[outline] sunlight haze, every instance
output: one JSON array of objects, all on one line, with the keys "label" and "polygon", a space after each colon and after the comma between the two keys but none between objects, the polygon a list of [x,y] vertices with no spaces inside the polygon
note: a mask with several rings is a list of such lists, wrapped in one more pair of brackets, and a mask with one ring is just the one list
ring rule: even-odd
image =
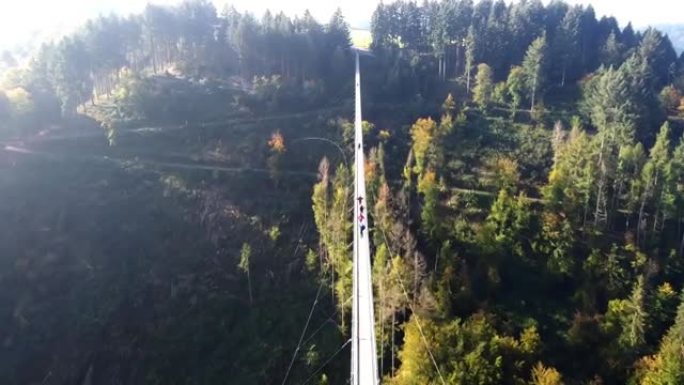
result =
[{"label": "sunlight haze", "polygon": [[[9,48],[33,40],[38,42],[53,39],[71,31],[88,19],[96,17],[100,14],[118,13],[123,15],[141,12],[149,1],[141,0],[68,0],[56,2],[41,0],[25,0],[11,3],[5,2],[0,8],[0,47]],[[288,2],[273,0],[237,0],[231,2],[238,10],[251,12],[260,16],[267,8],[276,11],[282,10],[291,15],[300,14],[308,8],[319,21],[324,22],[339,6],[352,27],[367,28],[373,11],[379,1],[375,0],[341,0],[329,1],[303,0]],[[647,25],[684,23],[684,12],[680,0],[650,0],[645,7],[641,2],[614,0],[578,1],[570,0],[569,3],[586,4],[592,3],[598,16],[605,15],[614,15],[623,26],[630,20],[638,29]],[[175,4],[179,2],[175,0],[156,0],[151,2],[155,4]],[[220,12],[226,2],[221,0],[212,1]]]}]

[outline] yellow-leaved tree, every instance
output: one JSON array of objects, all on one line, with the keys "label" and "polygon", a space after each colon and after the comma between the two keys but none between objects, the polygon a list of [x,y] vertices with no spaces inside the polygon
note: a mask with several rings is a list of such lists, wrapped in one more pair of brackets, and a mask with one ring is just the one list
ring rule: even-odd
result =
[{"label": "yellow-leaved tree", "polygon": [[532,378],[531,385],[563,385],[562,378],[561,374],[556,369],[552,367],[548,367],[544,366],[540,361],[532,368]]}]

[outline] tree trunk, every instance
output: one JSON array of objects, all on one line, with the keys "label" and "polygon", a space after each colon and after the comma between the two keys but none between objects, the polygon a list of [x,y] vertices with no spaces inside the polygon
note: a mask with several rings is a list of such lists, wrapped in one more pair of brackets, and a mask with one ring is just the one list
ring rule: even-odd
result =
[{"label": "tree trunk", "polygon": [[[647,192],[644,192],[644,197],[643,195],[642,200],[639,211],[637,225],[637,245],[639,246],[641,243],[641,234],[644,212],[645,214],[645,207],[647,196]],[[648,190],[648,185],[647,188]]]},{"label": "tree trunk", "polygon": [[438,58],[438,79],[441,80],[442,63],[441,58],[442,57]]},{"label": "tree trunk", "polygon": [[288,77],[286,75],[285,64],[285,60],[284,55],[281,55],[281,61],[280,59],[281,69],[281,74],[284,78]]},{"label": "tree trunk", "polygon": [[[331,264],[331,298],[334,304],[335,292],[334,287],[335,289],[334,280],[334,265]],[[341,318],[344,319],[344,317]],[[342,314],[344,315],[343,312]]]},{"label": "tree trunk", "polygon": [[458,75],[460,64],[461,48],[460,44],[457,44],[456,46],[456,50],[454,68],[454,77],[455,79]]},{"label": "tree trunk", "polygon": [[604,164],[605,135],[603,136],[601,142],[599,157],[597,164],[599,168],[600,178],[598,184],[598,189],[596,199],[596,205],[594,215],[594,227],[598,226],[602,213],[601,204],[603,200],[604,191],[603,191],[605,183],[606,175],[606,168]]},{"label": "tree trunk", "polygon": [[533,109],[535,104],[535,100],[537,83],[537,77],[536,74],[533,80],[533,85],[531,99],[531,106],[530,111],[531,113]]},{"label": "tree trunk", "polygon": [[[395,373],[395,353],[394,355],[395,347],[395,336],[394,327],[395,323],[396,311],[393,306],[392,311],[392,321],[390,330],[391,336],[391,376],[393,377]],[[682,241],[684,245],[684,237]]]},{"label": "tree trunk", "polygon": [[466,88],[467,94],[469,94],[470,84],[470,78],[471,66],[468,65],[466,69]]},{"label": "tree trunk", "polygon": [[151,38],[151,52],[152,60],[153,72],[156,76],[157,72],[157,53],[156,46],[154,40],[154,38]]},{"label": "tree trunk", "polygon": [[588,215],[589,197],[588,195],[584,202],[584,206],[582,224],[583,230],[586,230],[586,224]]},{"label": "tree trunk", "polygon": [[653,227],[653,233],[655,234],[659,232],[658,227],[659,218],[662,217],[662,219],[661,223],[665,224],[664,223],[665,220],[664,215],[665,214],[661,215],[662,199],[662,188],[660,192],[659,190],[658,196],[656,200],[656,207],[654,212]]},{"label": "tree trunk", "polygon": [[252,292],[251,281],[250,272],[248,268],[247,272],[248,288],[250,304],[251,307],[253,304],[253,297]]},{"label": "tree trunk", "polygon": [[417,305],[418,293],[419,276],[418,269],[418,252],[414,250],[414,286],[413,295],[414,303],[416,303]]},{"label": "tree trunk", "polygon": [[605,187],[605,172],[603,172],[599,183],[596,200],[597,198],[594,216],[594,226],[598,226],[600,222],[601,223],[607,223],[607,213],[605,193],[604,189]]},{"label": "tree trunk", "polygon": [[564,63],[562,67],[562,74],[561,83],[561,87],[564,87],[565,83],[566,75],[566,64]]},{"label": "tree trunk", "polygon": [[384,288],[382,284],[384,280],[384,277],[379,277],[380,281],[379,287],[380,301],[380,324],[381,328],[380,333],[380,340],[381,344],[380,349],[380,370],[379,374],[381,377],[383,372],[384,352],[384,338],[385,322],[384,318],[385,300],[385,293]]}]

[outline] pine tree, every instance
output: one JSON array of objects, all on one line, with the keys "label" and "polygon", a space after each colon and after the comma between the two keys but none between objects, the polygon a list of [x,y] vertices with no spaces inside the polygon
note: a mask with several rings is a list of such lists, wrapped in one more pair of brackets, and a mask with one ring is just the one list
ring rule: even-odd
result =
[{"label": "pine tree", "polygon": [[427,37],[432,49],[433,54],[438,62],[438,79],[443,81],[446,80],[446,69],[447,65],[446,56],[447,47],[449,39],[447,26],[449,22],[447,14],[444,10],[446,3],[433,3],[436,5],[429,8],[432,14],[430,16],[433,22],[431,24],[432,26],[430,35]]},{"label": "pine tree", "polygon": [[411,128],[411,135],[413,143],[412,147],[415,158],[415,163],[414,172],[420,176],[424,171],[434,161],[434,152],[436,137],[437,123],[430,118],[425,119],[419,118]]},{"label": "pine tree", "polygon": [[667,182],[667,176],[670,165],[669,135],[670,131],[669,125],[667,122],[663,124],[654,144],[650,151],[648,160],[644,166],[641,177],[643,189],[639,211],[637,233],[637,245],[641,241],[646,230],[646,211],[650,208],[653,224],[652,232],[657,233],[663,205],[663,195],[665,182]]},{"label": "pine tree", "polygon": [[676,62],[677,58],[671,42],[667,36],[663,36],[662,33],[652,28],[648,28],[645,32],[637,50],[638,56],[644,60],[649,65],[651,76],[651,87],[654,89],[660,89],[671,81],[672,77],[671,65]]},{"label": "pine tree", "polygon": [[645,296],[644,277],[640,276],[637,281],[629,298],[625,304],[624,311],[625,321],[620,339],[624,345],[634,349],[645,343],[645,336],[646,332],[648,315],[646,311],[644,300]]},{"label": "pine tree", "polygon": [[92,59],[86,49],[85,45],[81,39],[68,37],[63,39],[55,49],[48,65],[50,72],[50,81],[57,95],[61,101],[62,107],[62,113],[67,116],[75,114],[77,107],[91,98],[93,90],[92,80],[90,76],[92,63]]},{"label": "pine tree", "polygon": [[560,63],[561,79],[560,83],[561,87],[565,86],[567,77],[574,81],[579,73],[578,68],[580,60],[580,29],[582,13],[582,6],[574,6],[568,10],[562,20],[558,31],[555,36],[555,41],[554,46],[558,52],[553,56],[558,57]]},{"label": "pine tree", "polygon": [[349,213],[351,206],[352,177],[349,169],[345,165],[340,164],[337,169],[332,184],[332,197],[330,213],[331,237],[332,243],[329,248],[329,252],[331,256],[333,268],[336,270],[337,280],[335,284],[335,290],[338,300],[337,304],[341,311],[341,318],[344,322],[346,310],[351,306],[347,298],[350,298],[352,289],[351,260],[348,256],[350,251],[350,243],[352,226],[352,219]]},{"label": "pine tree", "polygon": [[588,135],[582,130],[579,124],[575,124],[566,138],[555,145],[554,162],[548,178],[548,183],[542,190],[547,205],[554,211],[559,210],[570,218],[571,222],[579,227],[583,225],[587,215],[592,190],[594,186],[595,172],[594,150],[592,146],[592,142]]},{"label": "pine tree", "polygon": [[400,35],[402,44],[407,48],[418,51],[423,44],[424,37],[422,35],[420,20],[420,10],[414,1],[408,1],[399,3],[399,17],[402,22],[401,25]]},{"label": "pine tree", "polygon": [[636,47],[638,40],[633,28],[631,20],[623,29],[620,35],[620,40],[627,50]]},{"label": "pine tree", "polygon": [[615,35],[614,31],[612,31],[601,48],[600,55],[600,62],[606,66],[618,66],[622,61],[622,57],[624,48]]},{"label": "pine tree", "polygon": [[512,43],[510,40],[508,17],[508,9],[506,3],[502,0],[496,0],[491,6],[486,25],[486,29],[480,39],[482,43],[482,56],[478,59],[493,66],[493,72],[497,74],[503,74],[510,69],[511,62],[511,47]]},{"label": "pine tree", "polygon": [[[673,215],[677,220],[678,224],[682,222],[682,218],[684,215],[684,194],[680,193],[684,190],[684,135],[675,148],[672,153],[668,175],[666,198],[670,204],[669,207]],[[681,238],[679,246],[679,256],[684,255],[684,234],[678,226],[679,235]]]},{"label": "pine tree", "polygon": [[530,96],[531,105],[530,109],[532,110],[535,105],[536,98],[544,87],[546,58],[546,36],[544,33],[542,36],[534,40],[527,50],[522,66],[525,77],[525,84]]},{"label": "pine tree", "polygon": [[250,271],[251,247],[248,243],[243,243],[240,254],[240,260],[238,266],[239,269],[245,273],[247,278],[248,284],[249,300],[251,305],[253,302],[252,289]]},{"label": "pine tree", "polygon": [[491,68],[486,63],[480,63],[477,68],[477,72],[475,80],[475,86],[473,90],[473,99],[481,109],[485,110],[488,106],[491,100],[491,96],[493,91],[493,85]]},{"label": "pine tree", "polygon": [[561,374],[553,367],[548,367],[544,366],[540,361],[532,368],[532,380],[531,385],[563,385],[562,378]]},{"label": "pine tree", "polygon": [[468,29],[468,33],[465,42],[465,68],[464,75],[466,78],[466,92],[469,93],[470,89],[471,73],[475,60],[476,37],[474,27],[471,25]]},{"label": "pine tree", "polygon": [[421,211],[421,229],[430,237],[437,240],[440,233],[440,221],[437,214],[438,206],[439,190],[436,179],[435,171],[429,170],[424,173],[417,186],[419,193],[423,195],[423,201]]},{"label": "pine tree", "polygon": [[608,223],[610,214],[608,204],[611,200],[611,187],[613,186],[618,162],[619,149],[625,145],[631,145],[635,135],[634,102],[627,76],[622,69],[616,70],[610,68],[600,72],[586,82],[583,102],[583,107],[599,131],[595,138],[598,148],[598,156],[596,162],[598,173],[595,196],[594,225],[598,226]]},{"label": "pine tree", "polygon": [[644,357],[637,365],[637,369],[634,382],[640,385],[674,385],[684,383],[684,354],[681,349],[684,345],[684,292],[681,296],[681,300],[674,323],[670,328],[660,343],[658,351],[655,355]]},{"label": "pine tree", "polygon": [[330,190],[329,164],[328,159],[324,157],[319,164],[319,182],[314,185],[312,198],[314,219],[319,235],[319,243],[320,271],[322,275],[329,271],[330,273],[330,286],[333,299],[334,297],[334,289],[335,272],[332,266],[331,256],[328,250],[332,242],[331,226],[329,218],[330,216]]},{"label": "pine tree", "polygon": [[372,15],[371,20],[372,49],[375,49],[389,45],[390,29],[390,21],[387,9],[388,6],[382,3],[379,3]]},{"label": "pine tree", "polygon": [[486,224],[493,233],[494,239],[484,241],[489,242],[493,242],[502,250],[510,250],[513,255],[520,257],[524,256],[523,242],[521,242],[523,233],[530,230],[529,228],[531,216],[529,212],[529,204],[524,194],[520,193],[517,198],[511,195],[506,189],[501,189],[491,208],[490,212],[486,220]]},{"label": "pine tree", "polygon": [[452,93],[449,93],[446,98],[442,105],[442,109],[445,116],[448,116],[453,117],[457,109],[456,103],[453,97]]},{"label": "pine tree", "polygon": [[345,49],[349,48],[351,45],[351,38],[348,24],[345,20],[340,8],[337,8],[326,26],[326,38],[329,51],[333,51],[338,47]]},{"label": "pine tree", "polygon": [[518,109],[522,105],[523,95],[525,88],[525,76],[523,68],[519,66],[514,66],[510,71],[506,83],[508,91],[511,98],[511,105],[512,115],[514,118]]},{"label": "pine tree", "polygon": [[320,180],[315,186],[312,199],[313,203],[314,219],[319,233],[321,258],[321,266],[325,268],[321,273],[330,273],[331,289],[333,296],[337,298],[337,304],[341,313],[341,320],[345,320],[344,314],[350,305],[347,300],[350,295],[352,283],[351,278],[351,261],[348,257],[349,247],[349,240],[351,233],[352,223],[348,211],[350,206],[351,176],[349,171],[343,164],[338,167],[331,181],[329,175],[329,163],[325,157],[319,166]]},{"label": "pine tree", "polygon": [[632,213],[637,212],[640,200],[639,191],[641,188],[640,174],[646,158],[642,143],[637,143],[633,145],[624,144],[620,147],[617,162],[617,166],[614,181],[613,190],[614,194],[612,207],[614,210],[621,207]]}]

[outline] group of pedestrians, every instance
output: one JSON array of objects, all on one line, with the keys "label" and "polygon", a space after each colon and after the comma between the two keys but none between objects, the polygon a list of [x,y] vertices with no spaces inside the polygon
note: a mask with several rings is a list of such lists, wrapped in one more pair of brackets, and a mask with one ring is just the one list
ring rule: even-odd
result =
[{"label": "group of pedestrians", "polygon": [[366,230],[365,221],[365,219],[363,201],[363,197],[359,196],[357,199],[359,207],[359,214],[357,219],[358,219],[360,226],[360,234],[363,238],[364,230]]}]

